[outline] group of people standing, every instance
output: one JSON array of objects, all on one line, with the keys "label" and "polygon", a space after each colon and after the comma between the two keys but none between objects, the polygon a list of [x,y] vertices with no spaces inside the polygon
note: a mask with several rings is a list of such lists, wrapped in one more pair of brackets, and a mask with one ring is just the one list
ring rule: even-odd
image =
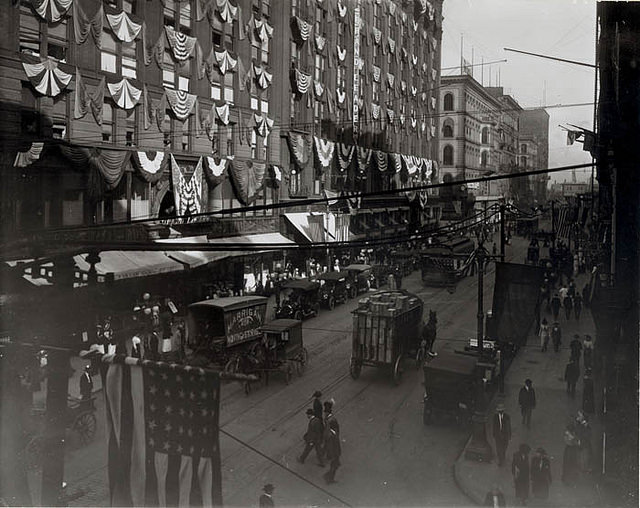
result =
[{"label": "group of people standing", "polygon": [[297,459],[299,463],[303,464],[311,451],[315,450],[318,466],[325,467],[325,462],[329,462],[329,470],[323,475],[325,480],[328,484],[335,483],[335,474],[340,464],[341,449],[340,440],[340,430],[338,422],[333,413],[334,399],[327,400],[323,403],[321,399],[322,394],[319,390],[313,393],[313,407],[306,410],[308,421],[307,430],[303,437],[305,442],[305,447],[302,453]]}]

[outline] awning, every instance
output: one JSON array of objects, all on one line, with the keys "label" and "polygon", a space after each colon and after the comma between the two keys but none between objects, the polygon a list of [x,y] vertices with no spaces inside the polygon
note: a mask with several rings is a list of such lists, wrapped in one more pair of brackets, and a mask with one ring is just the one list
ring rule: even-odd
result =
[{"label": "awning", "polygon": [[325,241],[324,234],[324,218],[323,214],[297,213],[285,213],[284,216],[287,220],[303,237],[306,240],[310,243]]},{"label": "awning", "polygon": [[[104,251],[99,254],[101,261],[94,266],[99,275],[113,274],[114,280],[119,280],[147,276],[184,270],[184,265],[177,261],[168,257],[165,253],[156,251]],[[86,255],[75,255],[74,260],[78,268],[84,272],[89,272],[90,264],[85,261]]]},{"label": "awning", "polygon": [[[231,237],[211,238],[207,241],[211,244],[222,244],[226,243],[235,244],[247,244],[252,245],[259,244],[294,244],[295,242],[278,233],[262,233],[258,234]],[[233,252],[229,253],[233,255]]]},{"label": "awning", "polygon": [[[187,250],[189,251],[166,251],[166,255],[170,258],[186,265],[190,268],[196,268],[212,262],[227,258],[231,254],[230,252]],[[209,242],[205,235],[190,237],[181,237],[166,239],[156,240],[157,243],[200,243],[205,244]]]}]

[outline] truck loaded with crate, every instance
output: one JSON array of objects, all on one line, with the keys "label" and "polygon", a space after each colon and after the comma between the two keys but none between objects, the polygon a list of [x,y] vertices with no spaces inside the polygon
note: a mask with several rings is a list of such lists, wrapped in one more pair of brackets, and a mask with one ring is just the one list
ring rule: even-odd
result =
[{"label": "truck loaded with crate", "polygon": [[352,355],[350,365],[351,376],[356,380],[359,376],[363,365],[391,369],[395,383],[399,384],[401,378],[403,357],[415,351],[419,344],[422,331],[423,302],[418,296],[403,290],[382,290],[360,299],[358,308],[352,312],[353,318]]}]

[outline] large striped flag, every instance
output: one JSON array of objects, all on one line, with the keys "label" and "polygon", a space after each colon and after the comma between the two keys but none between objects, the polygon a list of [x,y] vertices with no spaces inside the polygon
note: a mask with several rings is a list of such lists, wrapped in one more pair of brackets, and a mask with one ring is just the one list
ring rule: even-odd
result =
[{"label": "large striped flag", "polygon": [[562,206],[557,212],[557,216],[555,228],[556,230],[556,236],[559,238],[568,239],[569,237],[572,217],[571,211],[569,206]]},{"label": "large striped flag", "polygon": [[220,386],[218,373],[198,368],[173,364],[117,358],[107,371],[105,387],[108,439],[108,463],[109,483],[112,506],[222,506],[219,442],[219,398]]}]

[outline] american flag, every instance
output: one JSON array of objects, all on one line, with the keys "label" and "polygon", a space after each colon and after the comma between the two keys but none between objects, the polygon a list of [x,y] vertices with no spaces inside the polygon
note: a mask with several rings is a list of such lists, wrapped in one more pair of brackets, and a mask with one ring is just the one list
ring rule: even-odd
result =
[{"label": "american flag", "polygon": [[559,238],[569,239],[572,218],[572,214],[569,206],[562,206],[556,213],[557,216],[555,228],[556,230],[556,236]]},{"label": "american flag", "polygon": [[112,506],[188,506],[193,505],[222,506],[220,461],[218,428],[220,383],[218,373],[198,368],[173,364],[128,360],[110,364],[106,377],[105,388],[108,435],[108,472]]}]

